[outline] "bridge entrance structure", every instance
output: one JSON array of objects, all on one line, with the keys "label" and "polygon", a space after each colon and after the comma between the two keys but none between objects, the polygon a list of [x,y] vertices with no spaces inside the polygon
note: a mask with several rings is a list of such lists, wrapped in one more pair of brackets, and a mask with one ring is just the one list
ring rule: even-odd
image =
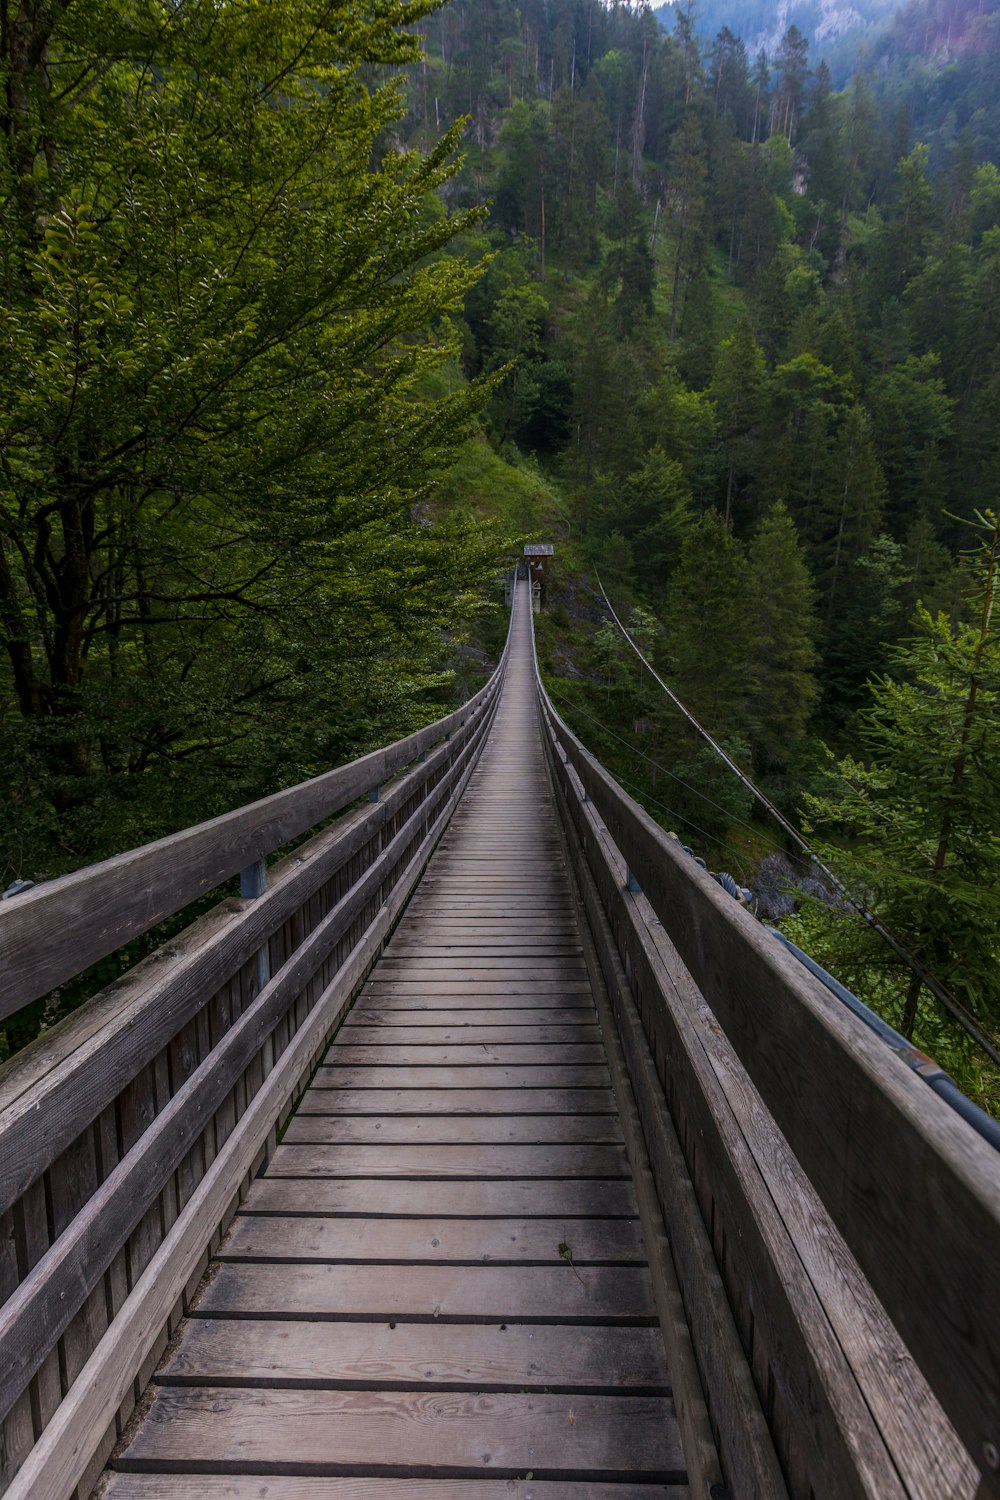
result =
[{"label": "bridge entrance structure", "polygon": [[1000,1170],[997,1155],[628,800],[557,717],[536,676],[526,582],[519,583],[505,655],[489,685],[437,725],[315,781],[20,896],[0,908],[6,1015],[240,872],[241,896],[230,896],[11,1062],[0,1076],[0,1411],[0,1494],[26,1500],[188,1500],[647,1500],[669,1498],[940,1500],[1000,1495]]}]

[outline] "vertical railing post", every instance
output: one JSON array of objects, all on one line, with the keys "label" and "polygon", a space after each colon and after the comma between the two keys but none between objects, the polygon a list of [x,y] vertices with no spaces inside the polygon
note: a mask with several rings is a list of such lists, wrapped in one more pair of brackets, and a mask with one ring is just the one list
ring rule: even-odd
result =
[{"label": "vertical railing post", "polygon": [[[380,855],[384,847],[383,828],[379,827],[373,836],[374,856]],[[367,796],[369,803],[374,804],[380,802],[380,786],[377,785],[369,789]]]},{"label": "vertical railing post", "polygon": [[[267,867],[264,859],[260,859],[240,871],[240,896],[246,899],[257,899],[267,890]],[[269,945],[265,942],[264,946],[257,951],[257,993],[261,992],[270,980]]]}]

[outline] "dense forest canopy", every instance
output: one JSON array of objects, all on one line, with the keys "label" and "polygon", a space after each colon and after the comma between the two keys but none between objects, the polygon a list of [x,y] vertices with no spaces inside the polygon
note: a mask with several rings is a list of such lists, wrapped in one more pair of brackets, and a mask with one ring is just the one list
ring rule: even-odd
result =
[{"label": "dense forest canopy", "polygon": [[994,621],[1000,429],[1000,185],[993,0],[912,0],[843,88],[797,24],[756,57],[728,23],[706,36],[697,6],[676,7],[667,31],[647,4],[577,0],[254,3],[72,0],[41,13],[22,6],[0,17],[5,85],[0,517],[0,740],[11,802],[4,847],[9,875],[46,876],[268,790],[408,728],[454,688],[457,632],[477,614],[515,532],[557,542],[555,584],[540,636],[555,700],[627,787],[705,856],[770,894],[765,909],[987,1098],[998,1082],[921,986],[802,867],[745,788],[676,714],[605,616],[593,567],[645,652],[722,744],[792,816],[804,817],[829,858],[987,1029],[997,1030],[1000,651]]},{"label": "dense forest canopy", "polygon": [[769,54],[776,51],[785,32],[792,24],[805,36],[842,83],[852,70],[860,49],[881,35],[897,8],[897,0],[777,0],[705,0],[670,0],[655,7],[654,12],[665,30],[671,30],[678,9],[691,13],[700,38],[710,40],[726,27],[742,39],[754,55],[762,49]]},{"label": "dense forest canopy", "polygon": [[458,129],[441,133],[428,152],[401,151],[395,129],[403,107],[397,71],[418,56],[410,26],[429,12],[422,0],[349,6],[326,0],[257,3],[65,0],[48,6],[6,5],[0,14],[2,302],[0,306],[0,612],[5,650],[0,676],[0,750],[8,800],[3,844],[7,875],[38,879],[225,809],[434,717],[443,627],[467,624],[503,549],[488,529],[454,515],[433,524],[425,502],[490,384],[440,391],[432,384],[450,345],[444,313],[458,305],[477,273],[446,250],[481,214],[446,215],[437,196],[452,174]]},{"label": "dense forest canopy", "polygon": [[[896,71],[858,72],[842,90],[793,25],[770,57],[752,57],[732,28],[701,38],[697,8],[677,8],[668,32],[647,7],[580,0],[455,0],[426,25],[427,59],[410,75],[407,139],[421,140],[466,115],[466,163],[446,191],[456,206],[493,201],[487,245],[498,257],[467,298],[459,330],[468,378],[518,362],[485,413],[493,448],[549,488],[528,519],[561,539],[563,587],[541,629],[552,688],[584,737],[662,819],[710,857],[771,890],[771,916],[794,907],[787,885],[811,883],[748,793],[679,718],[602,615],[592,565],[662,671],[717,738],[790,811],[807,818],[829,857],[903,937],[910,951],[989,1027],[1000,1018],[990,967],[998,957],[994,882],[998,865],[996,694],[999,662],[990,609],[1000,434],[994,419],[1000,388],[1000,179],[987,132],[949,135],[946,117],[925,112],[918,135],[904,94],[928,58],[902,54],[915,7],[895,21]],[[976,1085],[979,1062],[892,953],[871,946],[869,929],[822,902],[790,920],[801,938]]]}]

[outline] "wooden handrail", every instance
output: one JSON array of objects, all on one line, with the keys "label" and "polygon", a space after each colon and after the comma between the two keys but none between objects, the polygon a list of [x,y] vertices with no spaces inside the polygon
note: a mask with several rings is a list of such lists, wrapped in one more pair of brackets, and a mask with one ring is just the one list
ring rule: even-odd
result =
[{"label": "wooden handrail", "polygon": [[251,900],[235,898],[225,902],[92,1001],[66,1026],[14,1058],[2,1072],[0,1086],[0,1214],[6,1211],[71,1143],[90,1119],[113,1102],[118,1093],[185,1026],[231,973],[240,971],[269,938],[315,895],[330,875],[385,829],[413,795],[414,788],[441,769],[450,752],[447,744],[389,788],[379,802],[356,809],[273,870],[271,884],[261,897]]},{"label": "wooden handrail", "polygon": [[198,825],[43,884],[0,903],[0,1020],[30,1003],[307,831],[394,775],[485,708],[495,697],[503,665],[466,704],[405,738],[319,776]]},{"label": "wooden handrail", "polygon": [[[708,1183],[699,1192],[718,1233],[726,1211],[722,1256],[750,1257],[729,1282],[757,1380],[771,1380],[770,1404],[805,1402],[795,1419],[801,1427],[826,1380],[830,1408],[824,1420],[844,1426],[838,1494],[896,1493],[864,1478],[870,1458],[846,1413],[874,1409],[895,1472],[923,1470],[930,1477],[912,1493],[972,1496],[981,1469],[981,1496],[1000,1494],[989,1460],[1000,1440],[1000,1157],[798,964],[618,786],[558,715],[538,678],[551,770],[611,924],[668,1101],[691,1158],[711,1159],[720,1190]],[[818,1341],[828,1339],[825,1325],[852,1354],[840,1392]],[[777,1320],[786,1368],[762,1358],[769,1318]],[[726,1184],[749,1143],[748,1178]],[[792,1255],[783,1266],[774,1262],[782,1233]],[[812,1330],[809,1319],[810,1287],[821,1291]],[[783,1221],[766,1230],[776,1203],[785,1205]],[[754,1179],[767,1187],[751,1212]],[[966,1447],[958,1447],[930,1391]],[[845,1399],[853,1382],[865,1400]],[[786,1448],[801,1453],[802,1431]]]}]

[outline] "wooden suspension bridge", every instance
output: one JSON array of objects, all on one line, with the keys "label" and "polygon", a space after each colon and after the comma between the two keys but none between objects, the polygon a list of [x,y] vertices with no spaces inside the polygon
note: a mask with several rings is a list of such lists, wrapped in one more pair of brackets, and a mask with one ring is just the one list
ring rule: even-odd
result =
[{"label": "wooden suspension bridge", "polygon": [[460,710],[389,748],[222,818],[17,896],[0,906],[5,1016],[240,874],[240,896],[228,896],[0,1071],[0,1494],[16,1500],[190,1500],[682,1500],[854,1500],[983,1500],[1000,1495],[1000,1156],[926,1087],[913,1060],[894,1056],[625,795],[557,717],[536,676],[526,583],[519,583],[507,647],[492,681]]}]

